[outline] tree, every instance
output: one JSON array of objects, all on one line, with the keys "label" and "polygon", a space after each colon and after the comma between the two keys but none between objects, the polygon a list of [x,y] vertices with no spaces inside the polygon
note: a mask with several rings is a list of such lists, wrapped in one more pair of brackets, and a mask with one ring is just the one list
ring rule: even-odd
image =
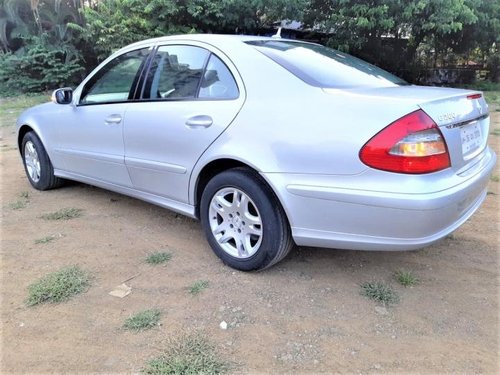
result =
[{"label": "tree", "polygon": [[83,21],[79,12],[82,6],[81,0],[0,0],[0,40],[1,48],[0,71],[0,94],[12,94],[18,91],[37,92],[65,83],[69,84],[79,80],[83,71],[81,55],[78,46],[79,37],[68,27],[69,23],[79,23]]},{"label": "tree", "polygon": [[483,51],[490,51],[498,37],[498,23],[499,5],[498,1],[478,0],[335,0],[326,2],[321,0],[312,0],[311,6],[306,13],[305,20],[310,27],[319,27],[324,31],[333,35],[328,42],[331,46],[353,53],[394,71],[416,68],[428,64],[435,65],[440,55],[445,56],[451,49],[453,58],[457,58],[456,52],[461,48],[464,55],[479,47]]},{"label": "tree", "polygon": [[84,11],[86,22],[86,27],[72,26],[79,31],[92,46],[99,60],[104,59],[112,51],[129,43],[147,38],[174,34],[200,32],[207,33],[254,33],[264,25],[270,25],[274,22],[284,19],[300,19],[307,0],[192,0],[101,0],[93,7],[86,7]]}]

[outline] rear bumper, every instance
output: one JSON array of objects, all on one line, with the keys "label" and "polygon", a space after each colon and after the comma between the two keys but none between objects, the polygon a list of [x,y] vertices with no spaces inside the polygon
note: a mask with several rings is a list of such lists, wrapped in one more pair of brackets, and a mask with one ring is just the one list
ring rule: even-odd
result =
[{"label": "rear bumper", "polygon": [[297,245],[359,250],[410,250],[425,247],[442,238],[459,227],[478,209],[485,198],[488,181],[496,162],[496,156],[491,150],[487,149],[480,161],[471,169],[459,175],[455,175],[450,171],[423,176],[408,176],[370,170],[355,176],[328,176],[285,174],[263,174],[274,189],[282,203],[288,216],[293,237]]}]

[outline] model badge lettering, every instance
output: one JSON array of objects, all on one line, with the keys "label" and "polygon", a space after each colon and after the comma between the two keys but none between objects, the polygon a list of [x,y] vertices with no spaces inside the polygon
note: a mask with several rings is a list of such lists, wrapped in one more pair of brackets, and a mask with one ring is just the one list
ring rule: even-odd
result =
[{"label": "model badge lettering", "polygon": [[455,119],[456,119],[457,115],[456,113],[452,112],[448,113],[446,113],[441,115],[438,117],[438,121],[442,122],[445,121],[451,121]]}]

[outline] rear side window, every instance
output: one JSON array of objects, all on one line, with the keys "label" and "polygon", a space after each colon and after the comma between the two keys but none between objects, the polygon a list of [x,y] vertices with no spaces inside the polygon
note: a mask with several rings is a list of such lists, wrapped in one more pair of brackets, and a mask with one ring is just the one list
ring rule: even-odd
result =
[{"label": "rear side window", "polygon": [[146,82],[143,94],[143,99],[186,99],[195,98],[202,78],[204,67],[209,56],[209,52],[203,48],[191,46],[164,46],[159,48],[157,52],[153,58]]},{"label": "rear side window", "polygon": [[212,54],[207,65],[200,88],[199,95],[200,98],[225,99],[236,99],[239,95],[239,91],[233,76],[227,67],[219,58]]},{"label": "rear side window", "polygon": [[316,44],[301,42],[274,40],[261,40],[259,41],[250,41],[245,43],[252,45],[265,55],[310,85],[325,88],[383,87],[409,85],[405,81],[371,64],[347,54]]},{"label": "rear side window", "polygon": [[216,56],[204,48],[184,45],[160,46],[152,59],[142,95],[142,99],[157,100],[165,99],[170,100],[215,99],[236,99],[239,95],[238,88],[233,76],[225,64]]}]

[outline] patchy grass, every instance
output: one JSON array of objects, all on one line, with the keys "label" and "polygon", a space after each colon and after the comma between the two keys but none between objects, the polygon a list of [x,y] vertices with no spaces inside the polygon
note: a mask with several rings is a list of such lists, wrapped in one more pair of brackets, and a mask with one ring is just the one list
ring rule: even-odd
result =
[{"label": "patchy grass", "polygon": [[158,325],[160,318],[161,314],[160,310],[156,309],[149,309],[140,312],[128,318],[125,322],[123,326],[126,330],[140,331],[150,329]]},{"label": "patchy grass", "polygon": [[164,251],[159,251],[149,254],[146,258],[146,263],[154,265],[156,265],[168,262],[172,258],[172,254],[170,252]]},{"label": "patchy grass", "polygon": [[50,213],[42,215],[41,218],[48,220],[67,220],[77,218],[81,216],[82,216],[82,214],[83,210],[76,208],[64,208],[57,211]]},{"label": "patchy grass", "polygon": [[25,208],[27,204],[26,201],[19,200],[15,202],[9,204],[9,208],[13,210],[17,210]]},{"label": "patchy grass", "polygon": [[52,235],[48,236],[46,236],[42,238],[37,239],[33,242],[36,244],[45,244],[50,242],[56,239],[56,236]]},{"label": "patchy grass", "polygon": [[496,182],[500,182],[500,176],[498,175],[492,175],[490,178],[491,181]]},{"label": "patchy grass", "polygon": [[26,109],[35,105],[50,101],[50,94],[27,95],[5,98],[0,98],[0,127],[10,126],[14,126],[16,122],[16,118],[18,117],[20,113]]},{"label": "patchy grass", "polygon": [[411,271],[402,269],[396,272],[395,275],[396,280],[402,285],[406,287],[411,286],[412,286],[418,283],[418,279]]},{"label": "patchy grass", "polygon": [[496,136],[500,136],[500,128],[496,128],[494,129],[489,133]]},{"label": "patchy grass", "polygon": [[485,91],[483,92],[485,99],[489,105],[494,105],[498,108],[500,105],[500,91]]},{"label": "patchy grass", "polygon": [[390,286],[380,282],[366,282],[361,285],[361,294],[375,301],[383,303],[385,305],[396,303],[399,301],[399,297]]},{"label": "patchy grass", "polygon": [[195,295],[199,294],[209,286],[209,282],[206,280],[198,280],[192,284],[188,289],[190,294]]},{"label": "patchy grass", "polygon": [[64,267],[58,271],[49,274],[43,277],[28,287],[28,296],[25,303],[30,306],[48,302],[53,303],[57,303],[65,301],[74,296],[87,290],[90,284],[90,276],[88,273],[77,266]]},{"label": "patchy grass", "polygon": [[227,372],[230,366],[227,362],[223,360],[217,352],[215,347],[204,335],[198,334],[191,334],[168,340],[168,349],[160,356],[149,361],[143,369],[143,373],[152,375],[169,374],[175,375],[194,374],[221,374]]},{"label": "patchy grass", "polygon": [[25,208],[29,202],[29,193],[28,191],[24,191],[20,193],[19,196],[21,199],[17,201],[10,204],[9,203],[9,208],[11,208],[13,210],[17,210]]}]

